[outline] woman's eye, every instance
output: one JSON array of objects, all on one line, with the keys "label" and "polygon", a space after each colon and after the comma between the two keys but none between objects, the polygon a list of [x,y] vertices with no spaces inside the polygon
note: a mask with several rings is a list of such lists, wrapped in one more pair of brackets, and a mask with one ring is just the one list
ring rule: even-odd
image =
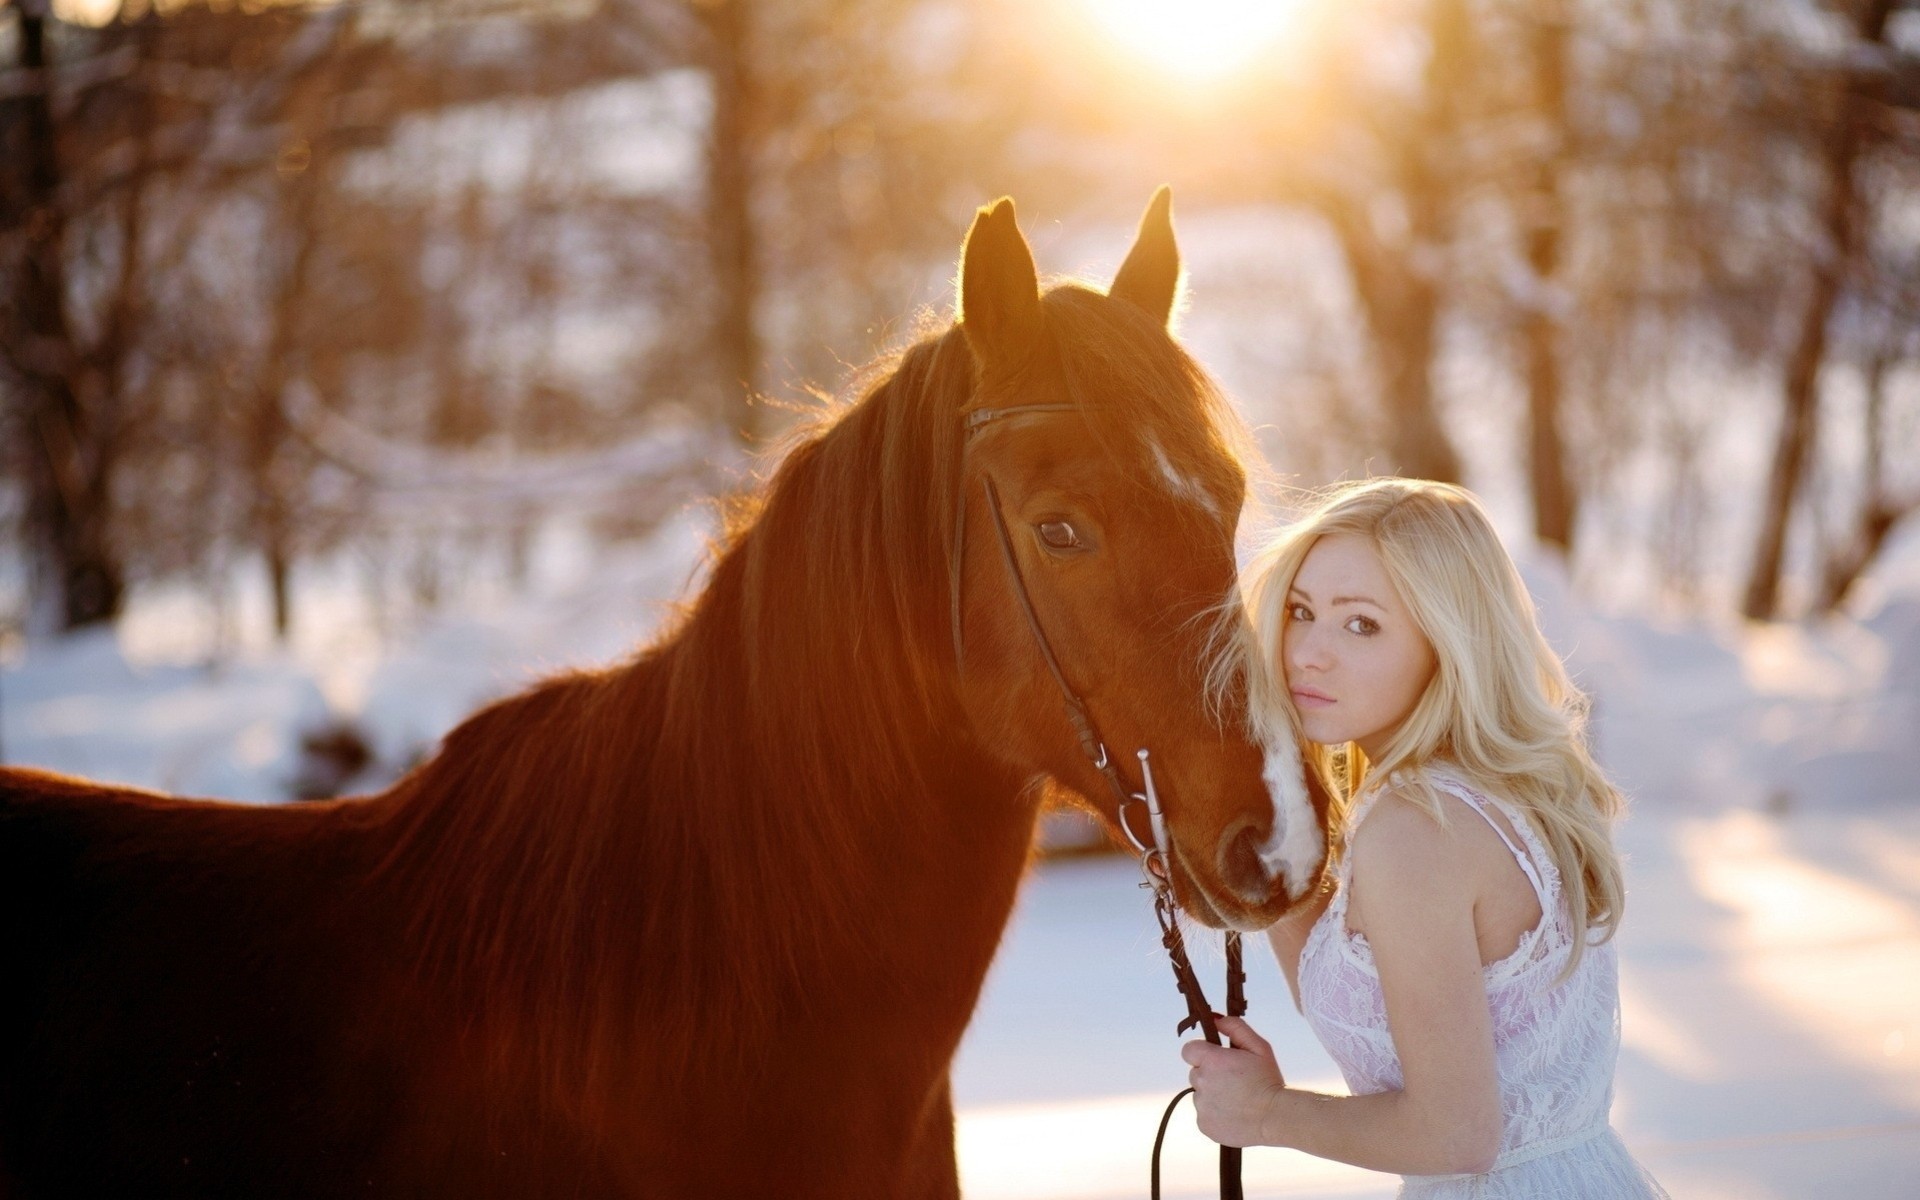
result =
[{"label": "woman's eye", "polygon": [[1038,527],[1042,540],[1048,547],[1059,550],[1080,548],[1083,544],[1073,525],[1065,521],[1055,520],[1040,523]]},{"label": "woman's eye", "polygon": [[1346,625],[1347,631],[1363,636],[1370,636],[1379,631],[1379,624],[1369,617],[1357,615],[1349,619]]},{"label": "woman's eye", "polygon": [[1312,614],[1306,605],[1296,603],[1288,606],[1287,611],[1287,616],[1290,621],[1305,622],[1312,620]]}]

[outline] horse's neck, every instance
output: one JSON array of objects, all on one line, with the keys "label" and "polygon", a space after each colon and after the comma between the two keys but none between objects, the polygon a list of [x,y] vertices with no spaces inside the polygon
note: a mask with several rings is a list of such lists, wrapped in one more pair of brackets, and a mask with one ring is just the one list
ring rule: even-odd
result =
[{"label": "horse's neck", "polygon": [[[720,839],[708,844],[708,853],[723,859],[754,848],[735,839],[760,839],[760,869],[836,879],[849,886],[830,890],[851,904],[886,903],[945,888],[964,894],[966,877],[1000,860],[1023,861],[1035,814],[1023,780],[987,756],[962,728],[937,725],[909,712],[894,712],[888,728],[851,738],[818,715],[830,707],[806,691],[857,687],[868,668],[849,664],[843,672],[803,681],[789,675],[790,693],[756,694],[743,681],[734,693],[740,712],[711,714],[702,729],[677,731],[691,742],[662,741],[654,751],[668,779],[675,761],[697,763],[696,775],[718,786],[691,788],[698,801],[682,802],[673,784],[656,788],[648,803],[674,806],[659,817],[692,819]],[[775,714],[783,746],[755,744],[750,711]],[[736,769],[715,773],[710,766],[723,758]],[[870,919],[873,914],[834,914]]]},{"label": "horse's neck", "polygon": [[874,909],[912,944],[901,947],[898,955],[920,976],[947,975],[952,986],[967,988],[967,1010],[999,943],[1029,856],[1039,804],[1039,791],[979,758],[973,763],[973,786],[960,796],[952,796],[937,840],[916,848],[920,853],[889,865],[887,895]]},{"label": "horse's neck", "polygon": [[[806,987],[811,976],[904,972],[917,979],[948,978],[957,983],[984,972],[1010,909],[1031,839],[1037,801],[1025,780],[992,761],[962,729],[942,728],[899,712],[891,736],[870,738],[860,757],[806,768],[792,751],[827,735],[804,724],[824,707],[809,695],[755,695],[741,679],[717,681],[741,712],[709,712],[702,723],[665,720],[646,803],[655,807],[656,843],[670,839],[706,861],[677,862],[666,868],[686,881],[660,893],[655,936],[682,962],[713,954],[746,955],[745,978],[775,962],[790,986]],[[668,647],[659,660],[635,668],[651,674],[635,680],[653,695],[641,708],[665,712],[678,668]],[[791,715],[786,755],[750,743],[748,709]],[[842,675],[811,681],[822,689],[849,687],[859,674],[851,663]],[[737,660],[719,669],[745,672],[746,663]]]}]

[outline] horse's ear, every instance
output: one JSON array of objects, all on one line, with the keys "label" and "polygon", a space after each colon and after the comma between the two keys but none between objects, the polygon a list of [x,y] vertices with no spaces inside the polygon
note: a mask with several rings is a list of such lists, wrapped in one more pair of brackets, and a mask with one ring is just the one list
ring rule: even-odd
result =
[{"label": "horse's ear", "polygon": [[1135,304],[1160,324],[1166,324],[1170,316],[1178,285],[1180,261],[1170,217],[1170,189],[1163,185],[1154,195],[1141,221],[1135,242],[1109,288],[1109,295]]},{"label": "horse's ear", "polygon": [[979,210],[963,246],[959,296],[962,329],[976,358],[983,367],[1011,369],[1026,360],[1040,328],[1040,303],[1037,275],[1030,248],[1018,227],[1012,200],[1004,197]]}]

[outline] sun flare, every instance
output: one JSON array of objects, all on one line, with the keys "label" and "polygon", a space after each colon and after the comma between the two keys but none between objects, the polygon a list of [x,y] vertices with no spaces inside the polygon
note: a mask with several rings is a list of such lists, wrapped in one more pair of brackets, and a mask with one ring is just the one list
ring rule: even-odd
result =
[{"label": "sun flare", "polygon": [[1128,51],[1186,78],[1202,80],[1224,77],[1249,67],[1300,22],[1307,0],[1079,0],[1095,24]]}]

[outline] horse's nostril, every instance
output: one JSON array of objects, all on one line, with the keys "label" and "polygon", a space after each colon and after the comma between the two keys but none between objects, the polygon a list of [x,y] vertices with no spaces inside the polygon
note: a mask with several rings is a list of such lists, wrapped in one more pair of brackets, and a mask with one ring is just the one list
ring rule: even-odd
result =
[{"label": "horse's nostril", "polygon": [[1220,878],[1237,896],[1251,904],[1260,904],[1268,899],[1272,887],[1259,852],[1266,839],[1266,830],[1255,820],[1243,820],[1228,828],[1220,839],[1217,863]]}]

